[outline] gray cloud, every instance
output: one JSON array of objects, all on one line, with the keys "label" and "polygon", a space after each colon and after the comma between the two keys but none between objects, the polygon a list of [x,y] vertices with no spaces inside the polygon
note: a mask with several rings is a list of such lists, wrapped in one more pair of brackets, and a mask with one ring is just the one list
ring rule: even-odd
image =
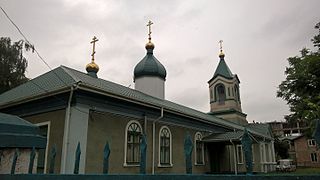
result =
[{"label": "gray cloud", "polygon": [[[85,65],[90,62],[91,47],[90,40],[95,34],[99,39],[97,45],[96,62],[100,65],[99,77],[127,86],[133,87],[132,79],[134,66],[144,57],[146,52],[144,46],[147,41],[147,35],[146,22],[150,19],[154,21],[152,39],[156,47],[154,51],[155,55],[167,69],[168,73],[166,84],[166,95],[168,99],[205,112],[209,110],[207,81],[211,78],[219,61],[218,54],[218,41],[223,38],[226,61],[233,73],[237,73],[241,81],[241,94],[243,111],[248,114],[248,120],[266,121],[283,119],[283,115],[288,113],[288,108],[282,100],[275,97],[278,84],[284,79],[283,73],[287,64],[286,58],[299,54],[299,49],[305,46],[311,46],[310,39],[315,33],[313,26],[320,19],[318,9],[320,2],[316,0],[308,1],[278,1],[274,0],[261,2],[251,1],[211,1],[207,0],[195,1],[176,0],[160,1],[147,0],[139,1],[108,1],[98,0],[94,1],[80,0],[76,1],[70,0],[47,1],[35,0],[28,1],[4,0],[0,4],[26,35],[35,45],[41,54],[53,68],[62,64],[81,71],[85,71]],[[32,78],[49,70],[34,54],[26,53],[29,64],[27,75]],[[0,36],[10,36],[14,41],[22,38],[0,12]]]}]

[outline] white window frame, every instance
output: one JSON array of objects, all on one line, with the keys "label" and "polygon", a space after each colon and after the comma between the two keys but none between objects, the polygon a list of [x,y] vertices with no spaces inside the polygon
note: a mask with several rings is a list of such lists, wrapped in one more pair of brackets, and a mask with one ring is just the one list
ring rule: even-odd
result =
[{"label": "white window frame", "polygon": [[[236,152],[237,150],[237,163],[240,164],[244,164],[244,159],[243,155],[244,157],[243,149],[242,145],[237,145]],[[239,147],[241,150],[240,149],[241,156],[241,160],[239,157]]]},{"label": "white window frame", "polygon": [[[311,162],[313,163],[317,163],[318,161],[318,156],[316,152],[312,152],[310,155]],[[315,161],[314,162],[314,160],[315,160]]]},{"label": "white window frame", "polygon": [[40,126],[48,126],[47,135],[46,147],[45,156],[44,169],[43,173],[46,174],[47,166],[48,159],[49,147],[50,131],[50,127],[51,123],[50,121],[47,121],[43,122],[34,124],[40,128]]},{"label": "white window frame", "polygon": [[[202,163],[198,163],[197,154],[197,141],[202,141],[202,139],[203,137],[201,132],[196,132],[195,136],[194,137],[195,151],[194,155],[195,153],[195,165],[205,165],[204,150],[204,145],[202,142],[202,153],[201,151],[202,157]],[[199,137],[201,138],[198,138]]]},{"label": "white window frame", "polygon": [[311,147],[315,147],[316,146],[316,142],[315,139],[308,139],[308,146]]},{"label": "white window frame", "polygon": [[252,162],[254,165],[255,161],[255,153],[254,150],[255,152],[255,147],[253,143],[252,146]]},{"label": "white window frame", "polygon": [[125,134],[124,149],[124,162],[123,166],[128,167],[138,167],[141,165],[139,164],[128,164],[126,160],[127,160],[127,141],[128,129],[131,124],[134,123],[138,124],[139,128],[140,126],[141,134],[143,134],[142,129],[143,131],[141,124],[136,120],[132,120],[128,122],[125,129]]},{"label": "white window frame", "polygon": [[214,89],[210,88],[209,91],[210,100],[213,101],[214,101]]},{"label": "white window frame", "polygon": [[[158,149],[158,167],[171,167],[173,166],[172,159],[172,134],[170,129],[166,126],[162,126],[159,131],[159,136],[158,143],[159,141],[158,146],[159,144]],[[170,137],[169,135],[170,141],[170,147],[169,151],[170,157],[169,162],[170,160],[169,164],[161,164],[160,159],[161,161],[161,154],[160,150],[161,146],[161,133],[163,129],[167,129],[168,130]]]}]

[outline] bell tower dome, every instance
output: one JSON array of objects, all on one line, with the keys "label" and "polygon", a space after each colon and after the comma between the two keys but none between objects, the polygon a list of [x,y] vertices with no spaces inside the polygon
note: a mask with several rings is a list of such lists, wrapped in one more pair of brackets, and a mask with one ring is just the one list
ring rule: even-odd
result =
[{"label": "bell tower dome", "polygon": [[222,41],[223,40],[219,41],[220,45],[219,63],[216,69],[212,78],[208,82],[209,86],[210,102],[210,110],[209,114],[211,114],[230,121],[240,124],[244,124],[248,123],[246,119],[246,114],[242,112],[241,103],[240,92],[239,87],[240,81],[237,75],[232,73],[225,61],[225,55],[222,49]]}]

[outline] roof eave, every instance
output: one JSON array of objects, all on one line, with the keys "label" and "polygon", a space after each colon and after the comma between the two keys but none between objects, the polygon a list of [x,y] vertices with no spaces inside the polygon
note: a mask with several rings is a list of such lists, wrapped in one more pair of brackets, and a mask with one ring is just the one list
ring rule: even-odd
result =
[{"label": "roof eave", "polygon": [[18,105],[32,101],[33,101],[45,98],[51,96],[52,96],[63,93],[70,91],[72,86],[68,86],[50,92],[46,92],[40,95],[35,95],[31,96],[21,99],[10,101],[3,104],[1,105],[0,103],[0,109],[2,109],[17,105]]},{"label": "roof eave", "polygon": [[207,83],[209,83],[215,79],[215,78],[219,76],[225,78],[229,80],[232,80],[234,78],[232,77],[227,77],[220,74],[217,74],[213,76]]}]

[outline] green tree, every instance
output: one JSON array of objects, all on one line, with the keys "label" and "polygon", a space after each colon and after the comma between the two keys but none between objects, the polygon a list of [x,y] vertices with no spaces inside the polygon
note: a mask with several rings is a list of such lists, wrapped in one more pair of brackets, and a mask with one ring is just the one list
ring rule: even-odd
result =
[{"label": "green tree", "polygon": [[313,120],[320,118],[320,22],[316,24],[315,28],[319,31],[317,35],[311,40],[315,48],[314,52],[308,49],[304,48],[300,51],[301,55],[300,56],[290,57],[288,59],[289,65],[285,71],[286,79],[279,85],[277,93],[277,97],[280,97],[287,101],[290,108],[291,114],[285,117],[288,122],[306,121],[309,125],[313,126]]},{"label": "green tree", "polygon": [[8,37],[1,37],[0,40],[0,94],[25,82],[29,79],[25,76],[25,72],[27,67],[27,61],[25,57],[23,57],[23,50],[29,51],[30,50],[34,50],[33,46],[28,43],[26,43],[22,40],[12,43],[11,44],[11,39]]}]

